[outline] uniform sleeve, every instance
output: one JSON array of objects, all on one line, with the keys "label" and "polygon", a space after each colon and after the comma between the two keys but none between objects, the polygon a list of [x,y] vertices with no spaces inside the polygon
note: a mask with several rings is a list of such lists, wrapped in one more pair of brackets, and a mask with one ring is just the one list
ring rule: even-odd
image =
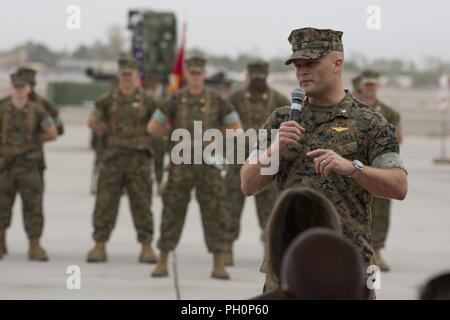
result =
[{"label": "uniform sleeve", "polygon": [[291,105],[291,101],[284,95],[280,93],[278,93],[277,96],[278,96],[277,101],[277,105],[275,106],[276,108],[280,107],[289,106]]},{"label": "uniform sleeve", "polygon": [[381,117],[376,117],[379,119],[374,119],[370,125],[370,130],[368,133],[368,157],[369,165],[373,164],[374,160],[384,154],[390,153],[394,153],[399,154],[399,147],[397,141],[395,137],[395,127],[385,119]]},{"label": "uniform sleeve", "polygon": [[107,117],[106,110],[107,112],[107,103],[106,99],[103,99],[96,101],[94,111],[93,109],[92,116],[95,117],[97,120],[105,122]]},{"label": "uniform sleeve", "polygon": [[45,109],[50,115],[52,117],[55,119],[59,117],[59,112],[57,108],[47,100],[46,99],[42,99],[43,106]]},{"label": "uniform sleeve", "polygon": [[37,119],[39,127],[39,132],[43,132],[47,131],[50,127],[55,126],[55,122],[48,112],[42,108],[37,108]]},{"label": "uniform sleeve", "polygon": [[58,135],[62,135],[64,132],[64,126],[62,121],[59,115],[59,112],[57,108],[47,100],[43,99],[43,105],[45,109],[53,119],[58,130]]},{"label": "uniform sleeve", "polygon": [[149,95],[146,95],[145,98],[145,103],[147,110],[147,116],[148,116],[147,120],[149,120],[153,117],[152,116],[158,107],[158,103],[156,99]]},{"label": "uniform sleeve", "polygon": [[282,122],[281,117],[280,110],[275,110],[266,120],[259,130],[259,134],[258,138],[257,143],[252,146],[251,147],[250,151],[253,155],[256,152],[261,152],[266,150],[268,146],[270,146],[275,135],[275,130],[278,130]]},{"label": "uniform sleeve", "polygon": [[229,101],[230,103],[234,108],[238,114],[241,114],[241,103],[240,98],[241,94],[239,91],[235,91],[229,98]]},{"label": "uniform sleeve", "polygon": [[162,102],[152,115],[152,120],[153,120],[162,124],[163,125],[167,125],[169,122],[169,120],[175,118],[175,114],[177,99],[175,95],[174,95]]},{"label": "uniform sleeve", "polygon": [[393,119],[392,123],[397,129],[400,128],[400,119],[401,121],[400,113],[394,110],[393,113]]},{"label": "uniform sleeve", "polygon": [[220,119],[223,125],[228,125],[236,123],[240,121],[240,119],[238,114],[235,109],[231,104],[230,102],[219,96],[217,97],[220,107]]}]

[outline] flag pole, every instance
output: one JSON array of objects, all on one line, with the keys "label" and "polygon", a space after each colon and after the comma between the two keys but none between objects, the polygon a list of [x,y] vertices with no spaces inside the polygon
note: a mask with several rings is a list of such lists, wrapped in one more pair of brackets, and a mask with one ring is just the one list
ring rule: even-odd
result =
[{"label": "flag pole", "polygon": [[449,110],[449,99],[450,99],[449,95],[450,79],[447,74],[443,74],[439,80],[440,86],[440,91],[438,95],[439,109],[440,107],[442,115],[441,120],[441,155],[439,158],[435,158],[434,161],[435,164],[450,164],[450,158],[447,157],[447,138],[448,132]]}]

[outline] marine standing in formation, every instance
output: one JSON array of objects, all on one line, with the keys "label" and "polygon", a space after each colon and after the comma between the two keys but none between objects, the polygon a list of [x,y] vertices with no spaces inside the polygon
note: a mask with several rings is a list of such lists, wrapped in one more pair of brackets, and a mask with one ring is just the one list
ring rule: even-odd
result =
[{"label": "marine standing in formation", "polygon": [[101,159],[97,193],[93,219],[95,247],[89,252],[87,258],[87,262],[103,262],[107,260],[106,245],[114,228],[118,213],[120,197],[125,189],[129,198],[131,211],[135,227],[137,231],[137,239],[142,245],[139,261],[145,263],[156,263],[156,258],[151,245],[153,238],[153,218],[151,210],[152,185],[151,172],[151,138],[146,129],[149,120],[156,109],[156,105],[153,99],[143,91],[140,85],[137,64],[133,58],[125,56],[119,59],[118,86],[97,102],[94,110],[89,120],[89,127],[100,136],[105,136],[106,143]]},{"label": "marine standing in formation", "polygon": [[10,222],[12,209],[17,192],[21,196],[23,205],[22,209],[26,233],[29,240],[29,248],[28,255],[30,260],[44,261],[48,260],[47,254],[40,244],[44,224],[43,205],[43,189],[44,185],[42,171],[43,157],[42,144],[57,138],[58,132],[53,119],[49,115],[41,104],[31,101],[28,97],[32,90],[28,79],[21,73],[16,73],[11,75],[12,88],[10,97],[4,101],[0,108],[0,249],[0,259],[6,252],[5,237],[5,232]]},{"label": "marine standing in formation", "polygon": [[[226,243],[225,239],[226,215],[222,205],[224,193],[223,182],[219,168],[213,165],[205,164],[202,159],[202,164],[175,164],[171,162],[169,168],[169,176],[162,195],[163,207],[160,237],[157,244],[160,251],[159,261],[151,275],[155,277],[163,277],[168,275],[167,265],[169,252],[175,249],[180,238],[185,219],[188,204],[191,197],[191,192],[195,187],[196,197],[199,203],[207,249],[214,255],[214,263],[212,273],[212,278],[228,279],[229,275],[225,269],[225,255]],[[202,132],[208,129],[237,129],[241,128],[239,116],[232,106],[217,92],[204,86],[206,72],[205,68],[206,60],[198,56],[194,56],[186,60],[186,71],[187,87],[174,94],[156,111],[149,124],[148,130],[151,134],[160,136],[169,135],[170,130],[185,129],[194,137],[194,121],[201,121]],[[190,146],[201,142],[190,138],[188,142],[183,140],[178,143],[186,143]],[[191,161],[195,156],[191,151]]]},{"label": "marine standing in formation", "polygon": [[[64,134],[64,126],[62,121],[59,115],[59,112],[57,108],[47,100],[35,92],[36,80],[36,70],[29,67],[20,67],[16,72],[17,75],[24,80],[30,85],[30,92],[27,98],[32,102],[36,103],[43,107],[46,112],[51,116],[56,125],[59,136]],[[39,156],[36,152],[36,160],[40,161],[39,168],[41,172],[41,178],[43,185],[44,183],[44,172],[46,168],[46,164],[44,151],[42,145],[39,149]],[[0,246],[3,245],[3,250],[6,255],[8,251],[6,243],[6,235],[5,233],[3,241],[0,241]],[[9,211],[8,218],[6,224],[6,229],[10,227],[12,219],[12,211]],[[0,100],[0,105],[10,102],[12,96],[8,96]],[[42,189],[44,190],[44,184]],[[15,201],[15,197],[13,203],[13,205]]]},{"label": "marine standing in formation", "polygon": [[[378,93],[380,86],[379,77],[381,76],[377,72],[370,70],[363,71],[359,77],[360,83],[358,87],[359,97],[360,100],[378,112],[390,123],[396,128],[395,134],[398,144],[402,143],[403,137],[400,122],[400,114],[391,107],[382,102],[378,98]],[[374,263],[379,266],[382,271],[389,271],[390,268],[381,256],[380,251],[385,245],[389,226],[391,207],[391,199],[379,198],[374,196],[371,204],[372,218],[372,223],[371,227],[372,235],[372,243],[374,250]]]},{"label": "marine standing in formation", "polygon": [[[247,69],[247,84],[243,87],[235,92],[230,97],[230,102],[236,109],[239,115],[244,130],[253,129],[257,130],[261,127],[265,120],[273,111],[279,107],[291,105],[287,98],[267,84],[267,79],[269,72],[269,64],[261,59],[248,64]],[[229,165],[225,183],[227,199],[224,203],[229,219],[229,223],[227,251],[227,256],[226,261],[227,265],[233,265],[233,243],[238,239],[240,230],[240,222],[245,196],[241,191],[240,170],[243,165],[234,163]],[[272,183],[269,187],[257,195],[255,197],[258,218],[260,227],[263,231],[262,238],[264,239],[266,225],[277,196],[276,184]],[[248,151],[245,157],[248,158]],[[247,143],[246,151],[249,147]]]}]

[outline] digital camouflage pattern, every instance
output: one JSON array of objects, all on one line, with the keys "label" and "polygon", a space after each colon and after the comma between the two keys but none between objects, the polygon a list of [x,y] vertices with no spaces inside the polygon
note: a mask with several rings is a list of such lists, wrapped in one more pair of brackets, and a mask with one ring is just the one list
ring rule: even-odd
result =
[{"label": "digital camouflage pattern", "polygon": [[16,148],[20,151],[15,154],[10,154],[5,151],[0,151],[0,233],[4,233],[10,223],[13,204],[16,194],[20,194],[23,201],[23,213],[25,230],[29,239],[39,239],[42,233],[44,221],[43,210],[43,184],[41,170],[40,144],[38,142],[39,135],[55,124],[41,105],[29,102],[21,109],[14,107],[9,99],[0,108],[0,138],[1,148]]},{"label": "digital camouflage pattern", "polygon": [[[61,135],[64,133],[64,126],[62,121],[59,116],[59,112],[56,107],[47,100],[43,98],[39,95],[33,91],[32,91],[28,97],[30,101],[43,107],[44,109],[53,120],[54,121],[58,131],[58,134]],[[46,165],[44,151],[42,146],[41,146],[39,155],[40,159],[40,168],[43,172],[46,168]],[[0,100],[0,106],[6,104],[10,102],[10,95]],[[38,157],[37,153],[35,157]]]},{"label": "digital camouflage pattern", "polygon": [[371,203],[372,219],[371,231],[372,233],[372,242],[374,249],[379,249],[384,247],[389,229],[391,203],[391,199],[385,199],[373,197],[372,204]]},{"label": "digital camouflage pattern", "polygon": [[206,59],[200,56],[192,56],[185,60],[185,64],[187,69],[190,71],[198,70],[199,71],[204,70],[206,65],[207,61]]},{"label": "digital camouflage pattern", "polygon": [[137,233],[137,241],[143,243],[148,243],[152,241],[153,237],[153,216],[150,210],[151,206],[152,187],[151,174],[151,159],[148,152],[144,151],[125,148],[108,148],[107,152],[102,159],[97,189],[97,196],[93,219],[94,229],[93,237],[95,241],[102,242],[108,241],[116,222],[119,206],[120,199],[125,190],[129,198],[130,207],[134,223]]},{"label": "digital camouflage pattern", "polygon": [[[240,185],[240,170],[243,165],[229,165],[227,171],[227,175],[225,179],[226,198],[224,202],[224,207],[227,213],[228,225],[227,240],[231,241],[235,241],[239,238],[241,216],[246,197],[242,192]],[[271,183],[265,190],[255,196],[255,201],[258,220],[260,227],[262,231],[261,238],[264,242],[266,239],[266,231],[267,223],[276,200],[277,196],[277,188],[275,183]]]},{"label": "digital camouflage pattern", "polygon": [[[277,108],[290,105],[290,101],[275,89],[269,88],[261,92],[253,90],[246,86],[232,94],[230,98],[230,102],[236,109],[239,115],[244,130],[260,128],[269,115]],[[239,236],[241,215],[245,200],[245,196],[241,190],[240,171],[242,164],[232,164],[228,166],[228,171],[225,180],[225,185],[227,198],[224,204],[227,214],[230,220],[228,239],[232,241],[236,240]],[[277,196],[276,185],[273,183],[266,189],[255,197],[258,219],[261,229],[265,230],[267,223],[269,217]],[[265,237],[263,232],[262,238]]]},{"label": "digital camouflage pattern", "polygon": [[233,105],[238,113],[244,130],[251,129],[249,128],[256,129],[260,128],[270,114],[276,109],[283,106],[290,106],[290,100],[276,90],[269,87],[265,91],[260,92],[253,90],[251,90],[247,85],[231,95],[229,99],[231,104]]},{"label": "digital camouflage pattern", "polygon": [[[384,199],[373,197],[371,208],[372,212],[372,224],[371,228],[373,240],[373,247],[377,249],[384,247],[389,227],[391,200],[389,199]],[[370,106],[373,108],[383,116],[386,120],[398,129],[400,125],[400,114],[392,108],[381,102],[382,101],[377,100],[374,106]]]},{"label": "digital camouflage pattern", "polygon": [[167,147],[168,143],[166,139],[158,137],[152,137],[151,144],[151,148],[153,156],[153,165],[156,182],[161,185],[163,179],[164,171],[164,157],[167,151]]},{"label": "digital camouflage pattern", "polygon": [[121,56],[118,61],[118,67],[120,72],[130,72],[138,70],[139,68],[137,61],[132,57],[126,54],[125,54]]},{"label": "digital camouflage pattern", "polygon": [[224,193],[223,180],[220,175],[220,171],[212,166],[205,164],[186,164],[176,165],[172,163],[169,166],[169,174],[167,183],[162,194],[163,206],[162,219],[160,233],[161,235],[157,244],[159,249],[166,252],[174,250],[178,244],[183,228],[187,210],[188,203],[190,202],[192,189],[195,189],[195,195],[200,207],[201,216],[204,233],[204,237],[207,248],[211,253],[225,250],[225,239],[224,234],[226,223],[225,211],[222,206]]},{"label": "digital camouflage pattern", "polygon": [[17,69],[17,74],[21,77],[26,80],[26,82],[30,84],[32,88],[32,91],[29,96],[30,100],[39,104],[43,106],[48,113],[54,120],[56,124],[58,130],[58,134],[61,135],[64,133],[64,127],[62,122],[59,116],[59,112],[57,108],[47,100],[40,96],[34,91],[34,87],[36,84],[36,72],[33,68],[21,67]]},{"label": "digital camouflage pattern", "polygon": [[[223,183],[219,169],[211,165],[203,164],[186,164],[176,165],[172,163],[169,167],[169,177],[163,192],[163,207],[160,237],[158,241],[158,248],[163,251],[170,251],[175,249],[181,234],[188,205],[191,195],[191,191],[195,188],[197,201],[199,202],[206,244],[209,252],[221,251],[225,249],[225,233],[226,223],[225,212],[222,205],[224,192]],[[203,132],[208,129],[215,128],[222,128],[226,124],[226,117],[235,112],[234,108],[215,91],[206,87],[201,95],[191,95],[186,87],[166,100],[159,111],[166,117],[174,130],[180,128],[187,129],[194,137],[194,121],[202,121]]]},{"label": "digital camouflage pattern", "polygon": [[247,70],[249,75],[252,77],[256,76],[267,77],[269,70],[269,63],[263,60],[257,60],[250,62],[247,66]]},{"label": "digital camouflage pattern", "polygon": [[194,121],[202,121],[202,131],[212,128],[223,128],[226,117],[235,111],[234,107],[227,101],[216,91],[207,87],[201,95],[191,95],[187,87],[177,92],[164,102],[160,110],[169,120],[173,130],[180,128],[187,129],[193,138],[194,134]]},{"label": "digital camouflage pattern", "polygon": [[[38,104],[42,106],[53,119],[57,127],[58,133],[60,135],[62,135],[64,131],[64,127],[62,122],[59,116],[58,110],[49,102],[45,99],[40,96],[32,89],[32,91],[29,95],[29,100]],[[16,73],[17,77],[24,81],[21,83],[27,83],[34,87],[36,83],[36,71],[33,69],[24,67],[20,67]],[[36,152],[36,158],[39,158],[40,161],[39,168],[41,171],[41,179],[44,189],[44,171],[46,168],[45,157],[43,148],[41,145],[39,156]],[[0,100],[0,108],[2,104],[9,103],[10,95]],[[7,228],[11,224],[12,212],[10,212],[7,224]],[[14,204],[15,199],[13,199]]]},{"label": "digital camouflage pattern", "polygon": [[360,76],[357,76],[355,77],[351,80],[352,84],[352,90],[353,92],[357,92],[361,89],[359,89],[361,83],[361,79],[362,80]]},{"label": "digital camouflage pattern", "polygon": [[362,81],[368,83],[366,82],[378,83],[380,75],[381,74],[373,70],[365,70],[360,74],[359,78],[360,77]]},{"label": "digital camouflage pattern", "polygon": [[299,29],[293,30],[289,36],[288,39],[292,47],[293,52],[290,58],[286,61],[285,65],[291,64],[296,59],[317,59],[323,57],[332,51],[338,51],[343,52],[343,47],[342,38],[343,32],[329,29],[317,29],[308,27]]},{"label": "digital camouflage pattern", "polygon": [[[347,92],[345,98],[337,105],[330,107],[329,112],[312,114],[310,103],[306,101],[300,116],[299,124],[306,130],[300,139],[300,147],[291,147],[280,161],[279,171],[276,176],[279,192],[293,186],[301,186],[310,187],[323,193],[335,206],[340,216],[344,235],[351,240],[360,251],[363,261],[366,266],[371,264],[373,254],[371,242],[371,212],[370,207],[372,198],[369,192],[352,179],[344,175],[331,174],[327,177],[322,177],[315,172],[313,159],[306,156],[307,152],[320,148],[330,149],[349,160],[359,160],[370,166],[376,158],[387,153],[398,153],[399,149],[395,136],[395,128],[374,110],[353,97]],[[267,129],[278,129],[282,122],[288,121],[290,112],[289,107],[278,108],[268,119],[262,128]],[[268,145],[272,140],[268,134]]]},{"label": "digital camouflage pattern", "polygon": [[64,125],[60,116],[59,117],[59,112],[57,108],[51,103],[46,99],[37,94],[35,91],[32,91],[29,96],[30,100],[43,106],[43,107],[47,112],[54,120],[55,123],[58,130],[58,135],[63,135],[64,133]]},{"label": "digital camouflage pattern", "polygon": [[376,105],[370,106],[373,108],[378,112],[390,123],[395,127],[398,128],[400,125],[400,114],[391,107],[378,100],[377,100],[375,104]]},{"label": "digital camouflage pattern", "polygon": [[107,126],[106,143],[101,157],[96,202],[93,217],[94,230],[93,237],[96,242],[107,242],[116,222],[119,205],[120,197],[125,189],[130,201],[130,207],[137,232],[137,238],[140,243],[151,242],[153,235],[153,217],[150,209],[151,205],[151,138],[147,132],[147,124],[156,108],[154,100],[139,89],[131,96],[124,96],[119,89],[115,89],[97,102],[93,115]]}]

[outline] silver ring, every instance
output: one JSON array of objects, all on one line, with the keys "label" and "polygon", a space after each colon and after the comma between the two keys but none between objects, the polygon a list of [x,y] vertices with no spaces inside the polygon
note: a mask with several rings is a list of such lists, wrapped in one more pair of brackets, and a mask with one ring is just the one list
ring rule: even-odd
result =
[{"label": "silver ring", "polygon": [[328,162],[326,160],[321,160],[323,161],[320,163],[325,164]]}]

